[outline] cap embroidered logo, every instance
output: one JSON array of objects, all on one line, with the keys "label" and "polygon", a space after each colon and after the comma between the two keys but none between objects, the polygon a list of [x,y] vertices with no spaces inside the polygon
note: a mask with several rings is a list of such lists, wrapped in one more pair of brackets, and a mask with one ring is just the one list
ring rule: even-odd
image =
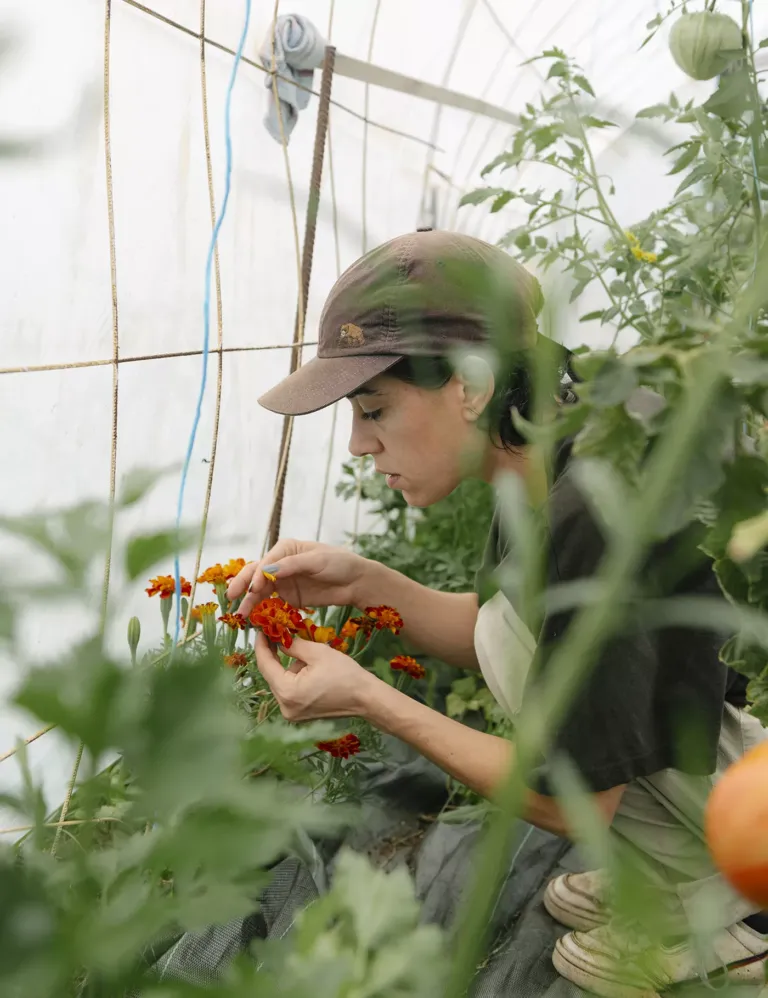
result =
[{"label": "cap embroidered logo", "polygon": [[365,339],[363,331],[360,327],[353,323],[347,323],[341,326],[339,338],[342,345],[351,346],[361,346],[365,343]]}]

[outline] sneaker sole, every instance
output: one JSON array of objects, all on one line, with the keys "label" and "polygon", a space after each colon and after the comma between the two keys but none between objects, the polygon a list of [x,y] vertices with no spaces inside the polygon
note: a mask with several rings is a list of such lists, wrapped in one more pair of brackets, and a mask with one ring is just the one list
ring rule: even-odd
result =
[{"label": "sneaker sole", "polygon": [[[580,948],[575,950],[570,946],[570,934],[556,941],[552,957],[553,966],[561,976],[584,989],[603,998],[659,998],[660,992],[639,984],[634,984],[610,972],[610,967],[619,965],[611,961],[607,967],[598,967],[591,959],[587,959]],[[740,967],[733,966],[727,969],[727,978],[729,983],[735,985],[759,985],[765,982],[765,971],[761,961],[759,960],[746,966]],[[673,986],[703,984],[695,979],[665,984],[663,990]],[[607,960],[606,954],[601,954],[600,959]]]},{"label": "sneaker sole", "polygon": [[588,969],[581,963],[572,958],[567,948],[558,939],[552,955],[552,962],[559,975],[587,991],[604,998],[660,998],[659,992],[650,989],[634,986],[607,974],[597,975],[593,967]]},{"label": "sneaker sole", "polygon": [[584,931],[588,931],[606,924],[608,920],[607,914],[598,908],[591,897],[573,889],[565,878],[557,878],[548,884],[543,897],[544,907],[554,920],[569,928]]}]

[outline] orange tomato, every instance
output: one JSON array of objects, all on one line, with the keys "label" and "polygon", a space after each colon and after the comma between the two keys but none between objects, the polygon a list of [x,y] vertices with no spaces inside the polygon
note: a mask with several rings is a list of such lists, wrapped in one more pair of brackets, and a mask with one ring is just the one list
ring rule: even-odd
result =
[{"label": "orange tomato", "polygon": [[768,739],[752,749],[726,770],[716,785],[708,801],[705,816],[705,835],[709,850],[718,869],[738,892],[762,907],[768,907]]}]

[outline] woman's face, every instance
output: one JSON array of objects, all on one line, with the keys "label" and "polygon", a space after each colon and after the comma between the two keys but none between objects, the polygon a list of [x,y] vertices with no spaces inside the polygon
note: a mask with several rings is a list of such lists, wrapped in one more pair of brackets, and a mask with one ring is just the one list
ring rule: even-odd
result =
[{"label": "woman's face", "polygon": [[376,470],[386,476],[389,487],[400,490],[409,506],[426,507],[449,495],[467,475],[472,465],[476,467],[487,439],[476,427],[476,414],[467,403],[465,385],[455,377],[440,389],[418,387],[385,374],[375,378],[350,398],[353,409],[353,425],[348,449],[355,456],[372,455]]}]

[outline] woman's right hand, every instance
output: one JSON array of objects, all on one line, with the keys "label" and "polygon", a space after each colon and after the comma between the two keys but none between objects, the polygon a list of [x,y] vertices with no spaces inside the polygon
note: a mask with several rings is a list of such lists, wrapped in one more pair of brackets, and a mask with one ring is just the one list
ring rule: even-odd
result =
[{"label": "woman's right hand", "polygon": [[[231,582],[227,591],[228,600],[233,600],[246,595],[237,611],[247,618],[253,607],[277,590],[282,599],[297,607],[314,607],[355,605],[359,584],[369,563],[366,559],[346,549],[309,541],[281,540],[260,561],[248,563]],[[277,577],[275,584],[262,574],[266,570]]]}]

